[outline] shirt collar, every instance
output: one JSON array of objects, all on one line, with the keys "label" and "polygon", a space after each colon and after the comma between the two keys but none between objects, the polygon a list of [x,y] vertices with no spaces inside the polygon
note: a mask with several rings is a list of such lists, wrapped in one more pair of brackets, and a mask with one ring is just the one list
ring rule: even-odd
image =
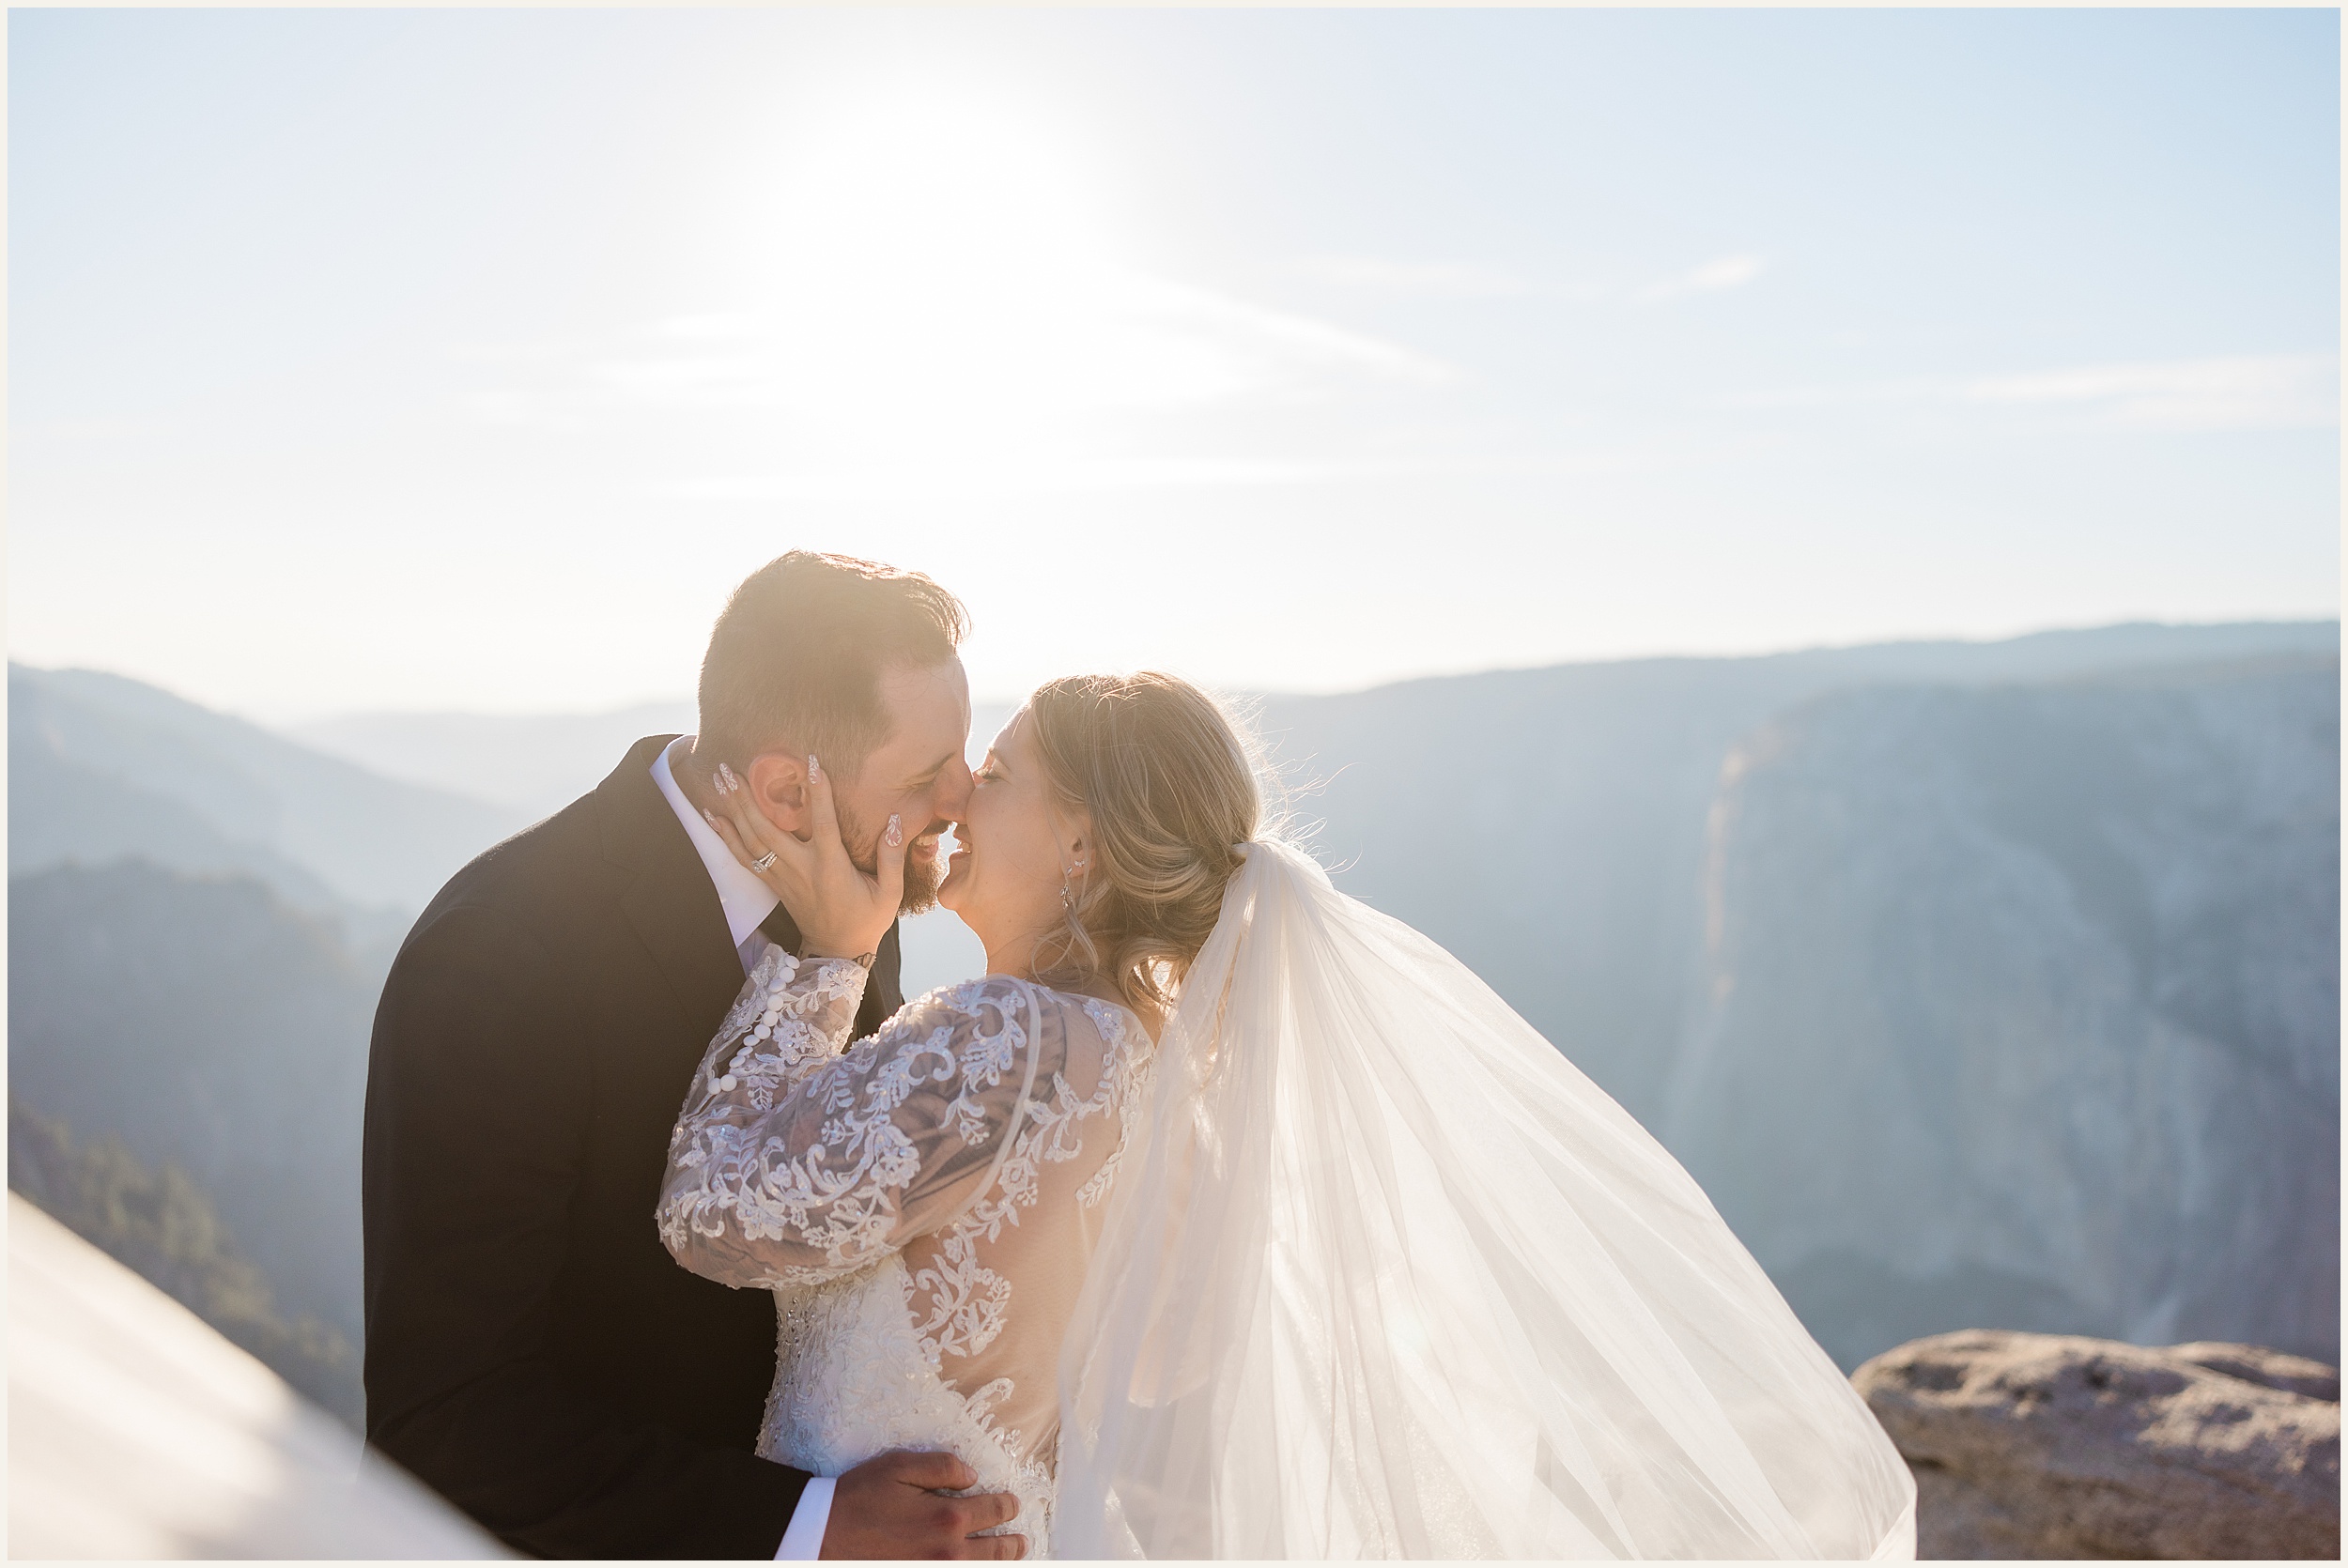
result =
[{"label": "shirt collar", "polygon": [[670,751],[692,737],[682,737],[659,752],[650,769],[657,785],[669,802],[696,849],[718,895],[734,944],[738,948],[778,906],[780,899],[756,875],[740,863],[685,795],[673,777],[670,763]]}]

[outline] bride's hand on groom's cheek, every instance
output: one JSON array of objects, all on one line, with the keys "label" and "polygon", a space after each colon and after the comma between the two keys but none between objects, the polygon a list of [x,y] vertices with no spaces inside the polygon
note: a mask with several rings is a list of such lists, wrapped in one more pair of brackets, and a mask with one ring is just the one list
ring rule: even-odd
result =
[{"label": "bride's hand on groom's cheek", "polygon": [[728,766],[721,763],[714,781],[722,810],[703,813],[734,854],[777,894],[799,929],[808,957],[857,958],[873,953],[896,919],[903,896],[906,838],[900,818],[890,816],[874,849],[875,876],[864,873],[852,861],[842,835],[830,775],[811,755],[805,783],[811,835],[805,841],[771,822],[754,800],[750,787]]},{"label": "bride's hand on groom's cheek", "polygon": [[970,1467],[950,1453],[894,1452],[879,1455],[839,1478],[820,1554],[825,1559],[949,1559],[1012,1560],[1025,1554],[1026,1539],[1018,1535],[978,1536],[975,1532],[1001,1526],[1014,1518],[1018,1505],[1012,1495],[1000,1493],[958,1498],[939,1494],[967,1489],[979,1481]]}]

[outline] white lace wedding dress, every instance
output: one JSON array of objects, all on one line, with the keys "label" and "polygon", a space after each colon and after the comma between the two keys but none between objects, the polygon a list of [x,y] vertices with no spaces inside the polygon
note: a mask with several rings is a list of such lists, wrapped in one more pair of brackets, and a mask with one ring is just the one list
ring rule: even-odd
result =
[{"label": "white lace wedding dress", "polygon": [[875,1037],[847,1046],[866,972],[848,960],[799,961],[777,947],[758,964],[706,1054],[674,1134],[657,1220],[664,1243],[692,1271],[732,1285],[770,1288],[778,1298],[779,1365],[757,1450],[764,1457],[830,1476],[888,1449],[950,1450],[979,1472],[979,1490],[1015,1492],[1030,1556],[1047,1555],[1060,1411],[1057,1372],[1061,1342],[1101,1231],[1099,1219],[1147,1073],[1151,1042],[1125,1007],[993,975],[908,1003]]},{"label": "white lace wedding dress", "polygon": [[854,963],[765,959],[706,1057],[674,1136],[659,1225],[672,1253],[701,1275],[778,1292],[781,1358],[760,1452],[826,1475],[895,1446],[953,1451],[993,1489],[1014,1490],[1031,1552],[1086,1558],[1912,1558],[1915,1483],[1878,1423],[1678,1162],[1461,962],[1420,933],[1347,896],[1296,846],[1255,839],[1155,1045],[1124,1008],[995,976],[931,994],[843,1050],[865,976]]}]

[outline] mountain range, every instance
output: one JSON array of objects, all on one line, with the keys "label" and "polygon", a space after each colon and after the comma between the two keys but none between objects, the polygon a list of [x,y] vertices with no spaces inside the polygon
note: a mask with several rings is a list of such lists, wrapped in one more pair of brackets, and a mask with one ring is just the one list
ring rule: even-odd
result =
[{"label": "mountain range", "polygon": [[313,720],[287,727],[288,737],[392,779],[484,800],[533,820],[549,814],[594,786],[635,741],[649,734],[691,732],[697,719],[692,700],[679,699],[584,714],[492,715],[458,713],[361,713]]},{"label": "mountain range", "polygon": [[[1843,1329],[1854,1349],[1978,1323],[2160,1344],[2225,1338],[2337,1360],[2339,1322],[2339,670],[2331,658],[2288,655],[2018,687],[1835,692],[1784,714],[1741,740],[1727,759],[1706,843],[1703,962],[1658,1125],[1801,1311]],[[1824,1142],[1838,1149],[1839,1171],[1799,1152]]]},{"label": "mountain range", "polygon": [[385,916],[402,930],[457,866],[532,818],[517,807],[394,779],[230,715],[206,710],[143,683],[90,669],[40,670],[11,663],[8,669],[9,863],[11,876],[69,862],[98,863],[131,855],[194,874],[243,874],[264,883],[298,907],[339,915]]},{"label": "mountain range", "polygon": [[[1288,810],[1345,888],[1443,941],[1673,1147],[1846,1366],[1913,1335],[1966,1326],[2251,1341],[2338,1359],[2338,623],[2125,626],[1980,643],[1903,643],[1742,659],[1657,659],[1443,678],[1337,696],[1252,699]],[[10,666],[10,1110],[39,1166],[11,1157],[11,1185],[40,1187],[100,1244],[239,1318],[244,1342],[334,1409],[355,1413],[359,1334],[356,1153],[368,1021],[393,945],[433,890],[470,855],[595,782],[638,734],[690,726],[689,704],[565,716],[369,715],[274,732],[116,675]],[[908,985],[937,984],[976,967],[976,944],[945,915],[909,925]]]},{"label": "mountain range", "polygon": [[1658,660],[1428,681],[1341,697],[1266,699],[1259,720],[1295,780],[1292,807],[1346,890],[1413,923],[1460,956],[1685,1161],[1829,1349],[1846,1366],[1917,1335],[1985,1325],[2143,1340],[2226,1337],[2338,1359],[2339,675],[2337,623],[2197,628],[2121,627],[1978,644],[1899,644],[1741,660]]}]

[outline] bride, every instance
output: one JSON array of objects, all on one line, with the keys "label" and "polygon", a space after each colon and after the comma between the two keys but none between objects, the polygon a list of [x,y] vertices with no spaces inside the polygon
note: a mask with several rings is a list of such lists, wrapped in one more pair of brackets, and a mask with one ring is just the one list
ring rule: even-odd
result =
[{"label": "bride", "polygon": [[1668,1153],[1455,959],[1414,930],[1339,893],[1307,854],[1267,830],[1247,744],[1210,697],[1176,678],[1067,678],[1041,688],[994,742],[938,896],[986,945],[987,974],[910,1003],[871,1038],[848,1043],[871,954],[898,909],[904,833],[891,822],[873,877],[849,865],[825,776],[811,764],[814,836],[806,843],[769,825],[736,786],[713,822],[790,908],[808,953],[769,952],[718,1032],[675,1129],[657,1221],[671,1253],[700,1275],[777,1292],[780,1355],[759,1452],[825,1476],[892,1448],[951,1450],[988,1490],[1015,1492],[1029,1555],[1075,1557],[1912,1557],[1914,1485],[1888,1438],[1697,1188]]}]

